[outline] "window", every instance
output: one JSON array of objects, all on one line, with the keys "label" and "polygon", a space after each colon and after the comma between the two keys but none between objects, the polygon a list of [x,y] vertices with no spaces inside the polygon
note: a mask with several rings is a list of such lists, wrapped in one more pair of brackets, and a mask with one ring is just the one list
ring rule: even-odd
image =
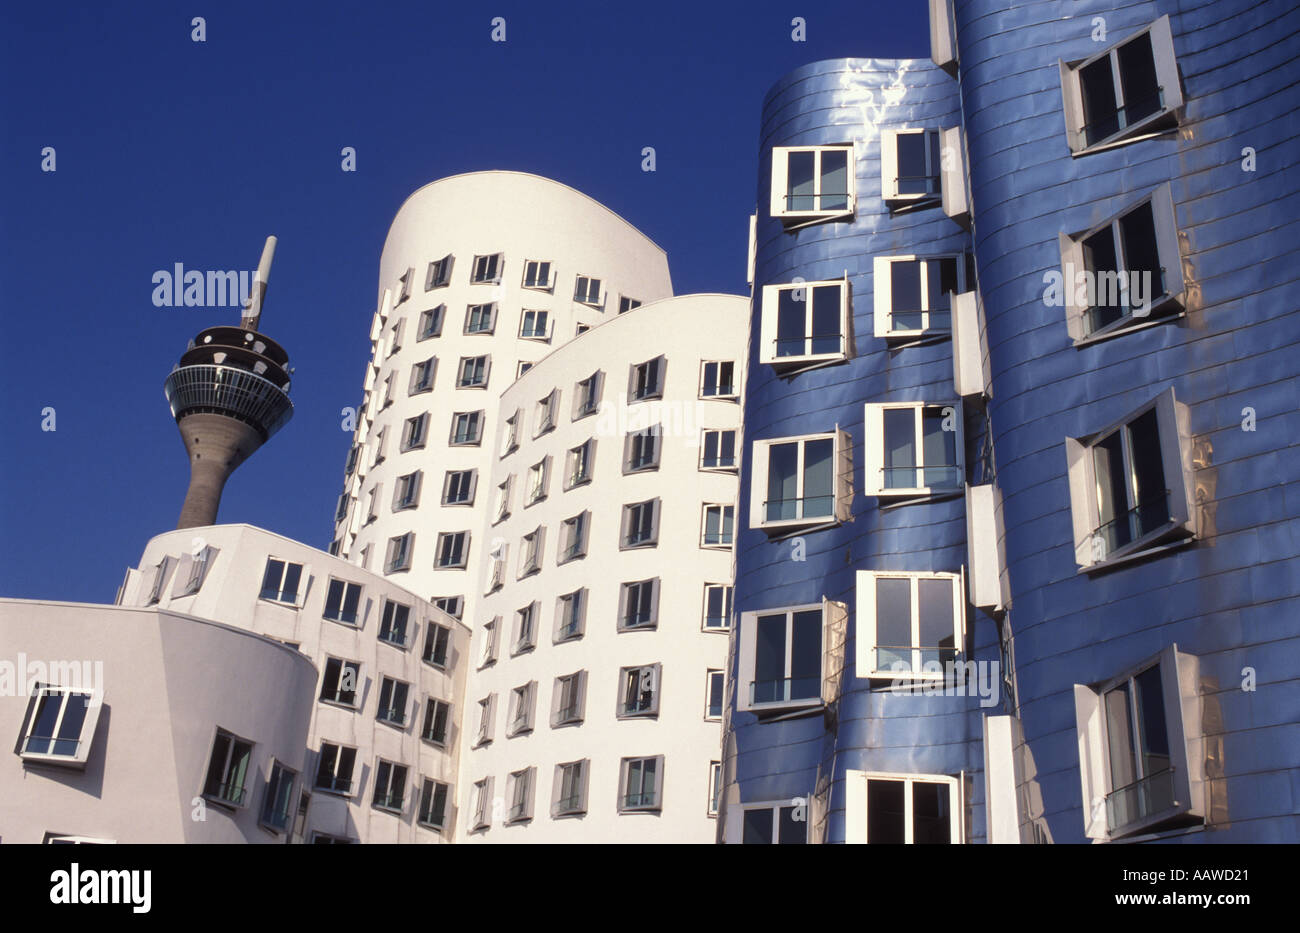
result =
[{"label": "window", "polygon": [[532,681],[513,689],[511,695],[511,703],[510,724],[507,730],[507,737],[512,737],[532,731],[534,724],[534,719],[536,696],[536,681]]},{"label": "window", "polygon": [[527,492],[525,500],[525,506],[531,505],[546,498],[546,492],[549,469],[550,458],[548,457],[530,467],[527,479]]},{"label": "window", "polygon": [[603,378],[601,370],[576,383],[572,420],[577,420],[597,412],[599,408]]},{"label": "window", "polygon": [[467,563],[469,540],[469,531],[460,531],[456,532],[443,532],[438,535],[435,565],[436,569],[450,569],[466,567]]},{"label": "window", "polygon": [[734,530],[734,505],[706,504],[703,508],[701,547],[731,548],[733,542]]},{"label": "window", "polygon": [[854,175],[851,169],[853,150],[851,145],[821,147],[777,147],[772,150],[771,216],[789,224],[836,218],[852,219],[854,208]]},{"label": "window", "polygon": [[393,508],[394,512],[416,507],[418,505],[422,474],[421,470],[401,476],[396,480]]},{"label": "window", "polygon": [[539,613],[539,604],[535,602],[518,609],[515,614],[515,634],[512,651],[512,656],[531,650],[535,647],[536,637],[537,617]]},{"label": "window", "polygon": [[919,497],[963,491],[965,478],[962,407],[958,400],[948,404],[899,403],[867,404],[865,411],[865,448],[867,452],[864,480],[866,494],[882,497],[900,496]]},{"label": "window", "polygon": [[352,792],[352,777],[357,749],[324,742],[321,747],[315,784],[315,788],[349,796]]},{"label": "window", "polygon": [[508,544],[503,540],[496,538],[493,549],[488,553],[492,561],[488,593],[492,593],[503,586],[508,557]]},{"label": "window", "polygon": [[532,532],[524,535],[521,540],[520,553],[520,560],[518,576],[520,579],[540,571],[544,541],[544,528],[539,526]]},{"label": "window", "polygon": [[1066,440],[1076,561],[1081,569],[1100,568],[1122,558],[1139,555],[1158,545],[1197,535],[1197,508],[1194,498],[1186,407],[1175,400],[1172,387],[1117,423],[1089,437]]},{"label": "window", "polygon": [[557,564],[562,564],[585,556],[587,548],[587,534],[589,523],[590,513],[585,511],[562,522]]},{"label": "window", "polygon": [[435,607],[441,611],[458,620],[462,618],[464,600],[463,596],[451,596],[449,597],[437,597],[432,600]]},{"label": "window", "polygon": [[907,255],[874,258],[874,334],[882,338],[912,338],[940,334],[952,334],[952,296],[973,289],[973,257],[970,253],[946,256],[919,257]]},{"label": "window", "polygon": [[390,406],[394,400],[393,393],[396,376],[396,372],[392,372],[384,379],[384,391],[382,399],[381,410]]},{"label": "window", "polygon": [[622,758],[620,764],[620,783],[619,812],[640,811],[654,811],[660,809],[664,759],[662,755],[648,758]]},{"label": "window", "polygon": [[495,694],[490,694],[478,702],[479,712],[479,720],[476,745],[484,745],[492,742],[493,722],[493,715],[495,704]]},{"label": "window", "polygon": [[657,625],[657,615],[659,588],[659,578],[652,578],[646,580],[624,583],[621,590],[619,621],[619,630],[652,629]]},{"label": "window", "polygon": [[891,208],[912,205],[933,206],[941,197],[941,131],[937,128],[907,128],[881,131],[882,195]]},{"label": "window", "polygon": [[710,763],[709,778],[709,799],[707,812],[708,816],[716,816],[719,812],[722,789],[722,771],[721,762],[714,761]]},{"label": "window", "polygon": [[350,477],[355,471],[358,462],[361,446],[355,443],[349,450],[345,464],[345,477]]},{"label": "window", "polygon": [[473,809],[474,813],[472,830],[481,830],[489,827],[492,813],[492,789],[493,779],[489,777],[474,783],[474,802]]},{"label": "window", "polygon": [[705,718],[711,720],[720,720],[722,715],[724,700],[725,672],[721,670],[707,670],[706,675],[706,701]]},{"label": "window", "polygon": [[761,712],[817,707],[833,700],[838,694],[838,681],[842,673],[847,606],[824,599],[820,604],[742,613],[739,643],[737,710]]},{"label": "window", "polygon": [[1184,286],[1178,230],[1170,188],[1167,182],[1137,203],[1091,229],[1059,237],[1063,275],[1062,288],[1068,331],[1077,345],[1169,320],[1179,312]]},{"label": "window", "polygon": [[641,306],[642,302],[639,300],[631,298],[627,296],[621,296],[619,302],[618,313],[622,314]]},{"label": "window", "polygon": [[556,678],[553,693],[553,704],[551,726],[556,727],[581,723],[584,717],[584,709],[586,674],[583,670]]},{"label": "window", "polygon": [[376,717],[378,721],[401,727],[405,727],[406,719],[409,684],[389,677],[382,677],[378,711]]},{"label": "window", "polygon": [[339,496],[337,501],[334,522],[342,522],[347,516],[352,500],[351,496],[346,491]]},{"label": "window", "polygon": [[800,812],[804,808],[792,805],[778,805],[743,806],[741,813],[742,824],[741,843],[746,845],[761,844],[807,844],[807,821]]},{"label": "window", "polygon": [[410,611],[410,606],[389,599],[385,599],[380,628],[378,636],[379,640],[404,649],[407,643],[408,627]]},{"label": "window", "polygon": [[445,824],[447,804],[449,795],[449,786],[444,783],[431,780],[427,778],[423,780],[420,798],[419,810],[417,820],[421,825],[434,830],[442,830]]},{"label": "window", "polygon": [[317,845],[329,845],[352,844],[356,841],[346,837],[336,836],[317,831],[312,832],[311,843]]},{"label": "window", "polygon": [[704,589],[704,605],[703,628],[707,630],[725,630],[730,628],[733,599],[733,587],[728,584],[706,583]]},{"label": "window", "polygon": [[264,826],[278,832],[283,832],[288,829],[293,801],[293,792],[296,773],[273,761],[263,800],[260,822]]},{"label": "window", "polygon": [[380,429],[376,436],[374,448],[374,457],[372,461],[372,467],[384,461],[385,457],[385,444],[388,427]]},{"label": "window", "polygon": [[522,286],[526,288],[548,291],[553,287],[554,281],[551,262],[547,261],[528,260],[524,264],[524,272]]},{"label": "window", "polygon": [[511,823],[529,821],[532,817],[532,794],[536,768],[530,768],[510,773],[509,787],[510,808],[506,822]]},{"label": "window", "polygon": [[195,553],[187,554],[182,557],[176,579],[176,589],[172,595],[179,597],[191,595],[199,591],[208,570],[218,550],[209,546],[204,546]]},{"label": "window", "polygon": [[847,278],[835,281],[766,285],[762,287],[760,362],[771,365],[779,372],[786,373],[850,359],[853,349],[850,286]]},{"label": "window", "polygon": [[361,662],[350,661],[327,656],[319,696],[320,701],[356,708],[357,704],[357,696],[361,683]]},{"label": "window", "polygon": [[555,799],[552,805],[552,816],[556,818],[584,814],[587,808],[586,795],[587,787],[588,759],[577,761],[557,764],[553,785],[555,789]]},{"label": "window", "polygon": [[521,411],[517,410],[503,422],[503,436],[500,456],[504,457],[518,448],[518,431]]},{"label": "window", "polygon": [[490,255],[478,255],[474,257],[471,278],[471,283],[482,284],[499,284],[501,280],[501,275],[503,264],[503,255],[499,253]]},{"label": "window", "polygon": [[298,604],[298,591],[303,572],[303,565],[274,558],[268,558],[260,591],[259,598],[287,604]]},{"label": "window", "polygon": [[329,585],[323,617],[326,619],[356,626],[361,589],[360,584],[331,578]]},{"label": "window", "polygon": [[446,702],[431,697],[427,699],[421,737],[424,740],[440,747],[446,747],[448,735],[450,712],[450,705]]},{"label": "window", "polygon": [[568,451],[567,457],[565,490],[590,482],[592,475],[592,466],[594,458],[595,439],[588,439],[586,442]]},{"label": "window", "polygon": [[623,473],[641,472],[658,469],[661,446],[662,426],[657,425],[626,434]]},{"label": "window", "polygon": [[716,398],[735,399],[738,394],[734,379],[735,361],[707,361],[702,363],[702,375],[700,391],[700,398]]},{"label": "window", "polygon": [[417,341],[437,337],[441,335],[442,324],[445,313],[445,305],[440,305],[434,308],[423,311],[418,320],[418,330]]},{"label": "window", "polygon": [[445,287],[449,281],[453,260],[453,256],[449,255],[441,259],[430,262],[427,267],[425,287],[426,291],[441,287]]},{"label": "window", "polygon": [[1059,62],[1068,145],[1072,155],[1077,156],[1148,136],[1177,125],[1177,112],[1183,101],[1169,18],[1166,14],[1141,31],[1084,60],[1070,63]]},{"label": "window", "polygon": [[487,388],[490,361],[487,355],[473,357],[462,357],[460,360],[456,388]]},{"label": "window", "polygon": [[368,495],[366,514],[366,524],[378,518],[379,510],[380,492],[382,487],[382,483],[375,483],[371,488]]},{"label": "window", "polygon": [[414,533],[409,532],[402,535],[389,538],[385,566],[385,573],[392,573],[410,570],[414,539]]},{"label": "window", "polygon": [[837,430],[833,433],[755,442],[753,486],[751,492],[750,527],[780,532],[812,526],[835,524],[849,519],[852,499],[852,480],[851,441],[847,432]]},{"label": "window", "polygon": [[489,335],[494,332],[497,309],[496,303],[471,304],[467,307],[464,334],[469,335],[480,334]]},{"label": "window", "polygon": [[482,428],[484,419],[484,412],[480,410],[472,412],[459,412],[453,413],[449,444],[453,446],[477,446],[481,441]]},{"label": "window", "polygon": [[921,678],[941,679],[950,674],[964,647],[965,590],[962,575],[945,573],[915,573],[876,571],[858,571],[857,576],[857,673],[859,677]]},{"label": "window", "polygon": [[559,643],[582,637],[584,628],[587,591],[583,588],[561,596],[557,599],[556,627],[554,642]]},{"label": "window", "polygon": [[1199,660],[1170,645],[1154,658],[1149,658],[1121,676],[1099,684],[1074,686],[1076,717],[1086,836],[1095,840],[1108,840],[1147,831],[1199,822],[1205,819],[1205,784],[1197,762],[1203,742],[1199,690]]},{"label": "window", "polygon": [[407,775],[406,766],[379,759],[376,766],[375,789],[372,802],[374,807],[400,814],[403,808],[405,784]]},{"label": "window", "polygon": [[575,327],[575,336],[579,336],[591,329],[590,324],[577,323]]},{"label": "window", "polygon": [[660,506],[660,500],[657,498],[623,506],[621,545],[622,549],[657,546]]},{"label": "window", "polygon": [[424,447],[427,433],[427,425],[429,416],[427,412],[405,420],[401,448],[403,452],[410,450]]},{"label": "window", "polygon": [[521,320],[520,337],[526,339],[533,339],[547,341],[550,337],[550,330],[549,313],[545,310],[524,310]]},{"label": "window", "polygon": [[508,476],[497,488],[497,495],[494,513],[494,523],[500,522],[510,515],[510,498],[513,476]]},{"label": "window", "polygon": [[580,275],[576,279],[574,297],[575,301],[598,308],[601,306],[601,279]]},{"label": "window", "polygon": [[431,357],[421,362],[417,363],[413,366],[408,394],[414,395],[432,390],[436,367],[436,357]]},{"label": "window", "polygon": [[339,556],[343,546],[343,537],[341,536],[334,539],[329,546],[327,553],[328,553],[332,556]]},{"label": "window", "polygon": [[474,501],[477,474],[477,470],[463,470],[459,471],[448,471],[446,475],[442,500],[443,505],[472,505]]},{"label": "window", "polygon": [[422,657],[424,662],[443,669],[447,667],[451,631],[449,627],[430,621],[426,626],[424,647]]},{"label": "window", "polygon": [[702,435],[700,468],[706,470],[735,471],[737,467],[736,452],[736,430],[703,430]]},{"label": "window", "polygon": [[203,796],[215,802],[239,808],[244,805],[247,789],[245,784],[251,762],[253,743],[239,738],[218,728],[215,739],[204,786]]},{"label": "window", "polygon": [[388,355],[390,356],[398,352],[401,348],[401,342],[404,320],[398,320],[391,328],[391,332],[390,345],[388,351]]},{"label": "window", "polygon": [[84,766],[88,758],[102,703],[93,693],[50,684],[37,684],[28,705],[18,750],[23,760],[70,764],[74,766]]},{"label": "window", "polygon": [[619,703],[617,712],[618,718],[625,718],[645,716],[658,716],[661,676],[661,664],[641,666],[621,668],[619,679],[620,684]]},{"label": "window", "polygon": [[962,842],[960,782],[958,778],[939,775],[908,775],[864,772],[849,770],[846,774],[845,790],[846,806],[846,842],[876,844],[950,844]]},{"label": "window", "polygon": [[631,367],[628,392],[628,402],[662,398],[664,390],[664,374],[666,367],[666,361],[663,355]]},{"label": "window", "polygon": [[556,412],[558,407],[559,395],[558,389],[553,389],[548,395],[538,401],[536,408],[536,427],[535,438],[553,429],[556,423]]},{"label": "window", "polygon": [[518,364],[516,378],[521,377],[535,365],[535,362],[521,360]]}]

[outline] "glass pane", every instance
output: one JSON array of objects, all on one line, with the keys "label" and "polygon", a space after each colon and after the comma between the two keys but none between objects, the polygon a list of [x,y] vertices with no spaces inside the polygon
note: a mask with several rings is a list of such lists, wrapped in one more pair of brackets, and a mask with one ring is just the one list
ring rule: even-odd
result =
[{"label": "glass pane", "polygon": [[841,287],[837,285],[831,286],[819,286],[812,289],[812,301],[811,353],[815,354],[838,353],[842,348],[842,339],[840,322],[841,302]]},{"label": "glass pane", "polygon": [[921,329],[923,325],[921,283],[921,262],[917,260],[894,261],[890,265],[891,324],[890,331],[900,331]]},{"label": "glass pane", "polygon": [[961,485],[961,477],[957,469],[956,430],[944,428],[950,416],[955,422],[955,410],[945,416],[945,408],[925,408],[922,413],[924,481],[926,487],[954,488]]},{"label": "glass pane", "polygon": [[803,502],[801,517],[825,517],[833,514],[834,508],[833,441],[829,438],[804,442]]},{"label": "glass pane", "polygon": [[932,329],[947,330],[951,328],[950,294],[959,290],[957,257],[948,257],[927,261],[926,266],[929,316],[925,326]]},{"label": "glass pane", "polygon": [[788,187],[786,209],[792,211],[812,211],[816,208],[814,195],[815,175],[814,177],[816,152],[810,151],[788,153],[787,174]]},{"label": "glass pane", "polygon": [[1089,145],[1116,133],[1121,127],[1117,104],[1110,56],[1106,55],[1079,71],[1079,76],[1084,124],[1084,144]]},{"label": "glass pane", "polygon": [[289,602],[295,601],[297,597],[299,583],[302,571],[302,565],[292,563],[287,565],[281,597],[284,601]]},{"label": "glass pane", "polygon": [[279,585],[282,577],[284,566],[283,562],[271,559],[267,562],[260,594],[261,598],[278,599]]},{"label": "glass pane", "polygon": [[1122,125],[1128,126],[1160,111],[1162,107],[1161,96],[1149,33],[1144,33],[1119,48],[1117,53],[1121,87],[1125,103]]},{"label": "glass pane", "polygon": [[1159,434],[1158,417],[1154,408],[1135,419],[1128,427],[1133,476],[1135,506],[1131,532],[1135,539],[1144,535],[1166,523],[1170,518],[1168,494],[1166,488]]},{"label": "glass pane", "polygon": [[915,434],[915,411],[910,408],[888,408],[883,410],[884,444],[884,468],[883,487],[887,489],[900,488],[913,488],[918,485]]},{"label": "glass pane", "polygon": [[955,648],[953,608],[953,581],[946,579],[919,579],[918,585],[919,639],[922,664],[933,671],[936,664],[944,665],[955,660]]},{"label": "glass pane", "polygon": [[951,835],[950,784],[914,781],[912,785],[913,799],[913,843],[918,844],[948,844],[952,842]]},{"label": "glass pane", "polygon": [[761,808],[759,809],[748,809],[744,811],[742,844],[772,844],[773,814],[771,809]]},{"label": "glass pane", "polygon": [[1124,473],[1121,432],[1117,431],[1093,446],[1093,461],[1097,492],[1099,526],[1097,532],[1104,544],[1106,555],[1132,540],[1128,516],[1128,496]]},{"label": "glass pane", "polygon": [[1142,774],[1148,777],[1170,768],[1170,752],[1160,669],[1157,665],[1134,677],[1134,684],[1138,709],[1138,719],[1140,731],[1138,749],[1142,757]]},{"label": "glass pane", "polygon": [[881,577],[876,579],[876,614],[877,670],[886,671],[891,670],[910,671],[912,667],[911,594],[911,583],[908,579]]},{"label": "glass pane", "polygon": [[848,206],[848,149],[844,148],[821,151],[821,202],[819,206],[821,210],[829,211],[846,210]]},{"label": "glass pane", "polygon": [[797,484],[798,480],[797,469],[798,443],[772,444],[769,449],[767,501],[764,509],[766,521],[790,519],[797,517]]},{"label": "glass pane", "polygon": [[867,805],[867,843],[872,844],[901,844],[906,842],[905,825],[905,805],[904,800],[905,782],[870,778],[868,782]]},{"label": "glass pane", "polygon": [[[1164,293],[1163,275],[1157,245],[1154,221],[1151,204],[1147,202],[1125,215],[1119,222],[1124,255],[1124,264],[1129,273],[1130,292],[1135,284],[1138,288],[1138,294],[1130,294],[1128,303],[1132,306],[1141,306]],[[1133,278],[1134,273],[1150,276],[1134,283]]]},{"label": "glass pane", "polygon": [[927,169],[926,156],[926,135],[923,131],[897,134],[897,143],[898,191],[900,195],[930,193],[930,174]]},{"label": "glass pane", "polygon": [[775,351],[775,357],[806,355],[807,351],[806,331],[807,303],[808,288],[793,288],[778,290],[777,329]]},{"label": "glass pane", "polygon": [[1104,700],[1108,745],[1108,755],[1112,792],[1133,783],[1137,776],[1131,725],[1132,721],[1129,688],[1126,683],[1104,694]]},{"label": "glass pane", "polygon": [[821,694],[822,636],[822,611],[818,609],[794,613],[791,652],[791,677],[790,698],[796,700],[819,698]]},{"label": "glass pane", "polygon": [[785,699],[786,614],[760,616],[756,621],[754,682],[752,686],[752,703],[763,703]]},{"label": "glass pane", "polygon": [[796,806],[780,807],[779,816],[778,842],[783,845],[790,844],[806,844],[806,820],[795,820]]}]

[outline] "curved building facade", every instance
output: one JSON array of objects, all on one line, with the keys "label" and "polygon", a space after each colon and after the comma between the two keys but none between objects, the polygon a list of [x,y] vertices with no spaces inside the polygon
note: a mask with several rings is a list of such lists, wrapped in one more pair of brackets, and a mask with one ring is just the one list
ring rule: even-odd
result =
[{"label": "curved building facade", "polygon": [[480,489],[490,509],[480,532],[486,553],[473,643],[463,745],[462,832],[466,841],[509,842],[713,841],[730,597],[742,364],[747,303],[740,297],[692,294],[658,301],[605,323],[549,354],[501,394],[499,427],[490,446],[490,479]]}]

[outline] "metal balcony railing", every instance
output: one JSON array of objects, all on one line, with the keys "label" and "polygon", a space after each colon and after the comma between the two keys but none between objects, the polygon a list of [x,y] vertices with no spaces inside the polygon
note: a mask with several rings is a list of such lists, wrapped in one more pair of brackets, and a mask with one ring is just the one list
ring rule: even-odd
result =
[{"label": "metal balcony railing", "polygon": [[251,425],[261,433],[265,441],[292,417],[293,406],[286,391],[268,380],[249,371],[223,365],[201,364],[176,367],[167,378],[164,390],[174,418],[196,413],[212,413],[224,415]]},{"label": "metal balcony railing", "polygon": [[1172,807],[1175,803],[1174,772],[1171,767],[1154,773],[1111,792],[1106,798],[1106,808],[1108,831],[1114,832],[1154,814],[1159,813]]}]

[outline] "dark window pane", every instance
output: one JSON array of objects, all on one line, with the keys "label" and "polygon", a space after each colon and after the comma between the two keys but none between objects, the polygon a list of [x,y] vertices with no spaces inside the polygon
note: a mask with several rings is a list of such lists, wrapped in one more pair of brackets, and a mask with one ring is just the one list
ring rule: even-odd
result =
[{"label": "dark window pane", "polygon": [[1110,55],[1106,55],[1079,71],[1079,77],[1082,96],[1085,144],[1092,144],[1117,132],[1121,126],[1117,106]]},{"label": "dark window pane", "polygon": [[922,132],[897,134],[897,165],[899,176],[897,189],[899,194],[926,194],[930,191],[929,173],[926,162],[926,134]]},{"label": "dark window pane", "polygon": [[795,816],[797,808],[792,806],[780,807],[779,815],[778,842],[783,845],[790,844],[806,844],[807,840],[806,828],[807,824],[805,820],[796,820]]},{"label": "dark window pane", "polygon": [[777,326],[775,357],[804,355],[807,351],[806,328],[808,289],[802,287],[791,289],[783,289],[778,292]]},{"label": "dark window pane", "polygon": [[815,161],[816,153],[811,151],[789,153],[787,170],[788,190],[786,209],[793,211],[810,211],[815,209],[814,187],[815,183]]},{"label": "dark window pane", "polygon": [[883,410],[884,446],[884,488],[912,488],[919,484],[916,467],[915,411],[910,408],[888,408]]},{"label": "dark window pane", "polygon": [[908,671],[912,666],[912,656],[910,648],[912,642],[911,621],[911,585],[909,580],[897,578],[878,578],[876,582],[876,619],[877,669]]},{"label": "dark window pane", "polygon": [[798,476],[797,469],[798,443],[775,444],[769,447],[768,481],[767,498],[765,513],[766,520],[770,521],[796,518],[798,514],[797,489]]},{"label": "dark window pane", "polygon": [[[1150,278],[1143,281],[1139,288],[1144,302],[1165,292],[1151,204],[1147,202],[1125,215],[1119,222],[1124,254],[1124,265],[1130,274],[1129,281],[1132,287],[1132,273],[1149,274]],[[1131,305],[1141,304],[1130,297],[1129,301]]]},{"label": "dark window pane", "polygon": [[848,206],[848,150],[844,148],[822,151],[821,156],[821,198],[819,208],[826,211],[846,210]]},{"label": "dark window pane", "polygon": [[904,821],[905,817],[904,795],[905,783],[901,781],[870,779],[868,783],[867,818],[867,843],[872,844],[903,844],[906,840]]},{"label": "dark window pane", "polygon": [[841,303],[841,286],[819,286],[812,289],[813,308],[811,333],[812,341],[811,352],[815,354],[838,353],[842,347],[840,319]]},{"label": "dark window pane", "polygon": [[833,441],[829,438],[810,441],[804,443],[803,505],[800,517],[826,517],[833,514],[834,508]]},{"label": "dark window pane", "polygon": [[946,784],[923,782],[913,782],[913,844],[951,844],[951,811],[950,786]]},{"label": "dark window pane", "polygon": [[1149,33],[1144,33],[1119,48],[1118,57],[1121,87],[1125,102],[1124,126],[1131,125],[1161,110],[1160,92]]},{"label": "dark window pane", "polygon": [[1132,422],[1129,427],[1130,450],[1132,457],[1136,501],[1132,532],[1135,538],[1143,535],[1166,523],[1170,518],[1159,436],[1158,417],[1155,409],[1151,409]]},{"label": "dark window pane", "polygon": [[913,330],[922,328],[921,262],[916,260],[894,261],[890,264],[891,328],[891,330]]},{"label": "dark window pane", "polygon": [[791,699],[813,699],[821,696],[822,636],[822,610],[806,610],[794,613],[791,655]]},{"label": "dark window pane", "polygon": [[953,582],[947,579],[920,579],[918,584],[919,638],[923,665],[944,664],[955,660],[954,622],[953,615]]},{"label": "dark window pane", "polygon": [[749,809],[744,811],[743,834],[742,844],[772,844],[773,816],[771,809],[763,809]]},{"label": "dark window pane", "polygon": [[786,615],[759,616],[756,623],[755,682],[753,686],[753,702],[770,702],[784,698],[786,631]]},{"label": "dark window pane", "polygon": [[1123,462],[1121,431],[1116,431],[1095,445],[1093,449],[1093,461],[1097,495],[1099,527],[1097,534],[1102,538],[1107,553],[1132,541],[1128,515],[1129,508],[1128,491]]}]

